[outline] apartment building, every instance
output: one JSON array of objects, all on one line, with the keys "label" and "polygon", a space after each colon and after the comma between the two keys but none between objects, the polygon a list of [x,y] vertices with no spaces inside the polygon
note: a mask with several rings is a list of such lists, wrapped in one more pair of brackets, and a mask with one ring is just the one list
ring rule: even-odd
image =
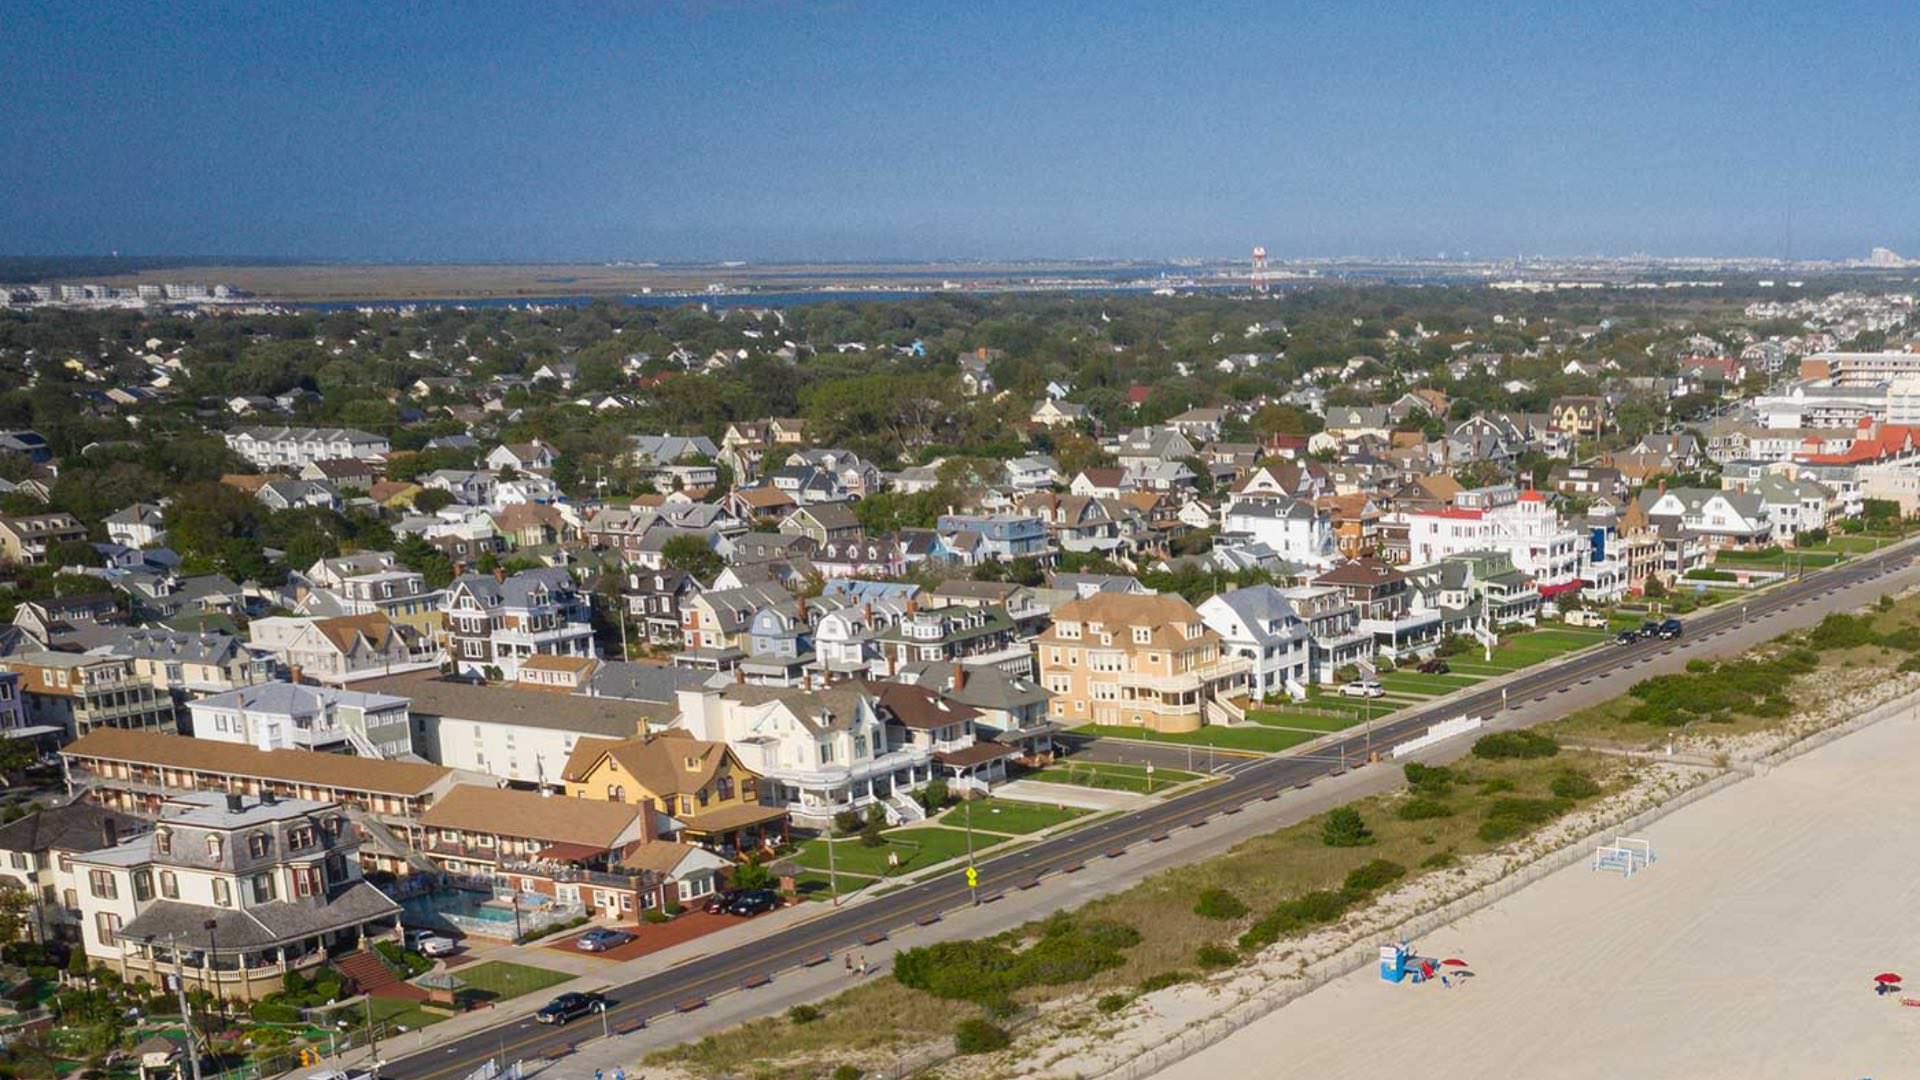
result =
[{"label": "apartment building", "polygon": [[442,653],[432,637],[424,636],[411,626],[396,624],[380,613],[325,618],[271,617],[255,619],[249,625],[252,647],[271,653],[281,666],[303,678],[338,685],[403,672],[438,666]]},{"label": "apartment building", "polygon": [[162,987],[170,975],[224,999],[254,1000],[281,987],[285,972],[317,968],[335,954],[359,948],[369,939],[398,932],[400,906],[362,878],[358,853],[362,837],[338,803],[214,793],[179,793],[164,801],[152,831],[101,849],[71,856],[81,915],[80,922],[86,956],[130,978]]},{"label": "apartment building", "polygon": [[569,573],[563,568],[542,568],[509,575],[503,570],[492,575],[464,574],[449,585],[445,601],[449,655],[462,674],[485,675],[492,672],[511,682],[524,659],[537,654],[596,657],[587,596],[578,591]]},{"label": "apartment building", "polygon": [[240,428],[225,435],[226,445],[262,471],[297,472],[305,466],[316,462],[344,459],[363,459],[385,457],[390,451],[390,443],[385,437],[351,428],[318,428],[273,426]]},{"label": "apartment building", "polygon": [[1208,628],[1199,612],[1184,599],[1173,595],[1104,593],[1067,602],[1054,611],[1054,624],[1036,643],[1042,683],[1053,696],[1052,717],[1063,724],[1094,723],[1172,733],[1196,731],[1209,720],[1218,722],[1235,716],[1248,692],[1250,660],[1222,653],[1220,636]]},{"label": "apartment building", "polygon": [[47,562],[50,552],[60,544],[86,540],[87,530],[77,519],[65,512],[22,516],[0,515],[0,562],[13,562],[38,566]]},{"label": "apartment building", "polygon": [[297,749],[391,759],[413,752],[408,698],[339,689],[333,687],[271,682],[206,697],[188,704],[192,733],[195,738],[248,745],[261,750]]},{"label": "apartment building", "polygon": [[99,728],[175,731],[175,714],[173,700],[136,672],[133,660],[124,657],[48,652],[31,652],[0,659],[0,668],[18,673],[27,725],[59,727],[65,739],[77,738]]}]

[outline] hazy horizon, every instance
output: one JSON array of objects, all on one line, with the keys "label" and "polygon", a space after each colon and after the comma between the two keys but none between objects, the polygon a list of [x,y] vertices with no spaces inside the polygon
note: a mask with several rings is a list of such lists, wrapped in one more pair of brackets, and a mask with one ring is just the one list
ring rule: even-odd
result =
[{"label": "hazy horizon", "polygon": [[125,254],[360,262],[779,262],[1236,258],[1262,243],[1275,260],[1350,257],[1660,257],[1860,259],[1874,246],[1920,252],[1920,152],[1904,102],[1920,100],[1920,76],[1902,55],[1920,27],[1920,8],[1762,4],[1696,11],[1649,4],[1563,11],[1467,3],[1180,9],[1129,3],[1060,6],[834,3],[389,8],[345,1],[307,8],[192,2],[151,10],[5,0],[9,32],[0,43],[0,88],[13,108],[0,138],[0,251],[26,256]]}]

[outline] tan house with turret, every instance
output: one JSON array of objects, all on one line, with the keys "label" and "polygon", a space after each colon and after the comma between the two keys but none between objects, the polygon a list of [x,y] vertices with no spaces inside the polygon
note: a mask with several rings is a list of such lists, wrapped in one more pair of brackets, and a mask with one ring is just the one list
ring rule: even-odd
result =
[{"label": "tan house with turret", "polygon": [[624,740],[581,738],[575,745],[563,773],[566,796],[634,805],[651,804],[658,813],[681,824],[680,834],[688,841],[723,850],[751,850],[785,840],[787,817],[785,809],[760,804],[761,777],[746,768],[725,742],[701,740],[683,731],[673,730]]}]

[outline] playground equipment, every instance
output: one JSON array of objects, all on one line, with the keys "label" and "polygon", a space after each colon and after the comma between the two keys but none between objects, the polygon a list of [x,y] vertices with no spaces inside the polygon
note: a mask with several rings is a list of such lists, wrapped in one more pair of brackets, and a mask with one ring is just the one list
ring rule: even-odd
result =
[{"label": "playground equipment", "polygon": [[1591,868],[1596,871],[1618,872],[1624,877],[1631,877],[1637,870],[1646,868],[1656,859],[1650,842],[1642,838],[1626,837],[1616,837],[1612,843],[1597,846]]}]

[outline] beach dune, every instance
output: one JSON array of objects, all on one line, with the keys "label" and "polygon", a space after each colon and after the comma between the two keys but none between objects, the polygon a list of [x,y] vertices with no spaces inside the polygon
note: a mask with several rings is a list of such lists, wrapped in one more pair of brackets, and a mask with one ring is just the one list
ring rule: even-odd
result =
[{"label": "beach dune", "polygon": [[[1920,1077],[1920,1007],[1902,1007],[1900,997],[1920,999],[1920,797],[1912,773],[1920,755],[1920,717],[1909,710],[1691,805],[1643,831],[1657,852],[1656,864],[1628,879],[1578,863],[1415,944],[1422,955],[1467,958],[1474,974],[1458,986],[1386,984],[1372,970],[1343,977],[1159,1074],[1165,1080],[1217,1080],[1224,1076],[1485,1078],[1688,1077]],[[1911,977],[1912,994],[1874,995],[1872,977],[1887,970]]]}]

